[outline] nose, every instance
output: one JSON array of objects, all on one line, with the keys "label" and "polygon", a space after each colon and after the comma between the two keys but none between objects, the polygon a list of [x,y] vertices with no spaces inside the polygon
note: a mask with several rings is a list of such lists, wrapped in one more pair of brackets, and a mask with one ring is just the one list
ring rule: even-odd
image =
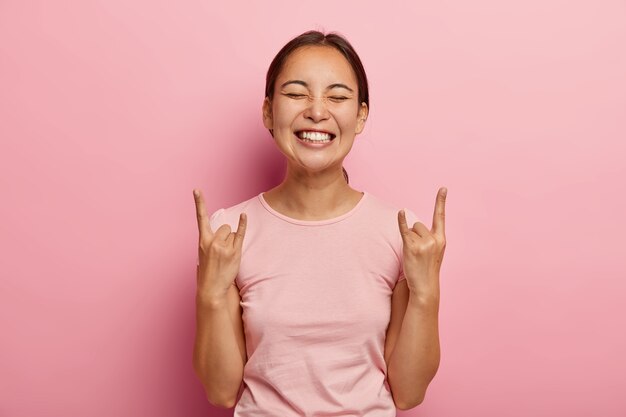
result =
[{"label": "nose", "polygon": [[307,107],[304,113],[304,117],[313,120],[314,122],[318,122],[329,118],[329,115],[327,107],[327,100],[323,97],[316,97],[308,96],[307,101]]}]

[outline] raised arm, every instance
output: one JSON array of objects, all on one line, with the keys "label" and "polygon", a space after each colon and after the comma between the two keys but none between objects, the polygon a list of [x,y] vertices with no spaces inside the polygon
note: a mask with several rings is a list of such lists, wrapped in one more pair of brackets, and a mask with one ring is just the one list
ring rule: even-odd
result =
[{"label": "raised arm", "polygon": [[240,266],[241,252],[247,221],[245,213],[241,213],[237,231],[233,233],[227,223],[219,227],[215,233],[211,229],[201,193],[194,190],[197,217],[200,236],[198,258],[196,304],[196,332],[193,356],[193,364],[196,374],[203,384],[208,401],[214,405],[227,408],[233,407],[241,385],[246,357],[245,341],[240,306],[240,296],[234,281]]}]

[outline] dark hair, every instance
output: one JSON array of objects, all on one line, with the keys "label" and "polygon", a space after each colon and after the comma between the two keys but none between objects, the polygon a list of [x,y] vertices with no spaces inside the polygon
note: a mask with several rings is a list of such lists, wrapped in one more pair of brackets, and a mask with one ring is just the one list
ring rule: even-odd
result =
[{"label": "dark hair", "polygon": [[[367,77],[362,63],[358,55],[350,43],[341,35],[335,32],[330,32],[327,34],[314,30],[310,30],[294,38],[285,45],[275,56],[268,69],[266,78],[265,95],[270,101],[273,99],[275,84],[277,78],[288,56],[297,49],[304,46],[324,46],[333,47],[343,54],[351,66],[357,78],[358,90],[358,104],[365,102],[369,110],[369,94]],[[349,182],[348,175],[344,167],[342,168],[346,182]],[[273,135],[271,128],[269,132]]]}]

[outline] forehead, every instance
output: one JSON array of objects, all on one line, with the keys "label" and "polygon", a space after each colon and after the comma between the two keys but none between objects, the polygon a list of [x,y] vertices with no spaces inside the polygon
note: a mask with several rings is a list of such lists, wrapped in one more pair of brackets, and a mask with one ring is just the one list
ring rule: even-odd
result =
[{"label": "forehead", "polygon": [[300,79],[312,83],[316,81],[332,83],[335,82],[342,82],[356,86],[357,83],[356,76],[350,64],[343,54],[333,47],[323,46],[305,46],[297,49],[290,54],[285,62],[278,78],[279,80],[296,79]]}]

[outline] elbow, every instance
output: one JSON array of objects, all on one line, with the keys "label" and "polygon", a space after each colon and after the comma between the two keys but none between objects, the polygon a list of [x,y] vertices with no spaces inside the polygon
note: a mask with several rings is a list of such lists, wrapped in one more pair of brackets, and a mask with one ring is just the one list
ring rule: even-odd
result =
[{"label": "elbow", "polygon": [[206,397],[209,403],[216,407],[227,409],[232,409],[236,404],[238,402],[239,390],[235,391],[229,390],[228,391],[222,390],[210,389],[206,386],[204,387],[205,391]]},{"label": "elbow", "polygon": [[202,384],[207,401],[212,405],[216,407],[227,409],[233,408],[236,405],[239,394],[239,390],[241,389],[241,382],[240,382],[237,390],[227,389],[223,386],[216,386],[210,382],[206,376],[206,372],[203,372],[201,367],[196,359],[194,357],[193,366],[195,372]]},{"label": "elbow", "polygon": [[231,395],[226,395],[217,393],[212,390],[208,390],[205,386],[205,395],[208,402],[212,405],[219,408],[227,409],[231,409],[237,404],[238,400],[238,392],[234,397]]},{"label": "elbow", "polygon": [[403,411],[412,409],[413,408],[414,408],[422,403],[422,401],[415,401],[417,402],[409,403],[400,403],[396,404],[396,408]]},{"label": "elbow", "polygon": [[207,394],[207,399],[210,404],[216,407],[227,409],[231,409],[235,406],[237,401],[236,398],[215,398],[208,393]]},{"label": "elbow", "polygon": [[399,400],[395,402],[396,406],[397,409],[402,410],[409,410],[421,404],[424,400],[425,397],[426,396],[422,395],[420,396],[412,399],[408,401],[405,401]]}]

